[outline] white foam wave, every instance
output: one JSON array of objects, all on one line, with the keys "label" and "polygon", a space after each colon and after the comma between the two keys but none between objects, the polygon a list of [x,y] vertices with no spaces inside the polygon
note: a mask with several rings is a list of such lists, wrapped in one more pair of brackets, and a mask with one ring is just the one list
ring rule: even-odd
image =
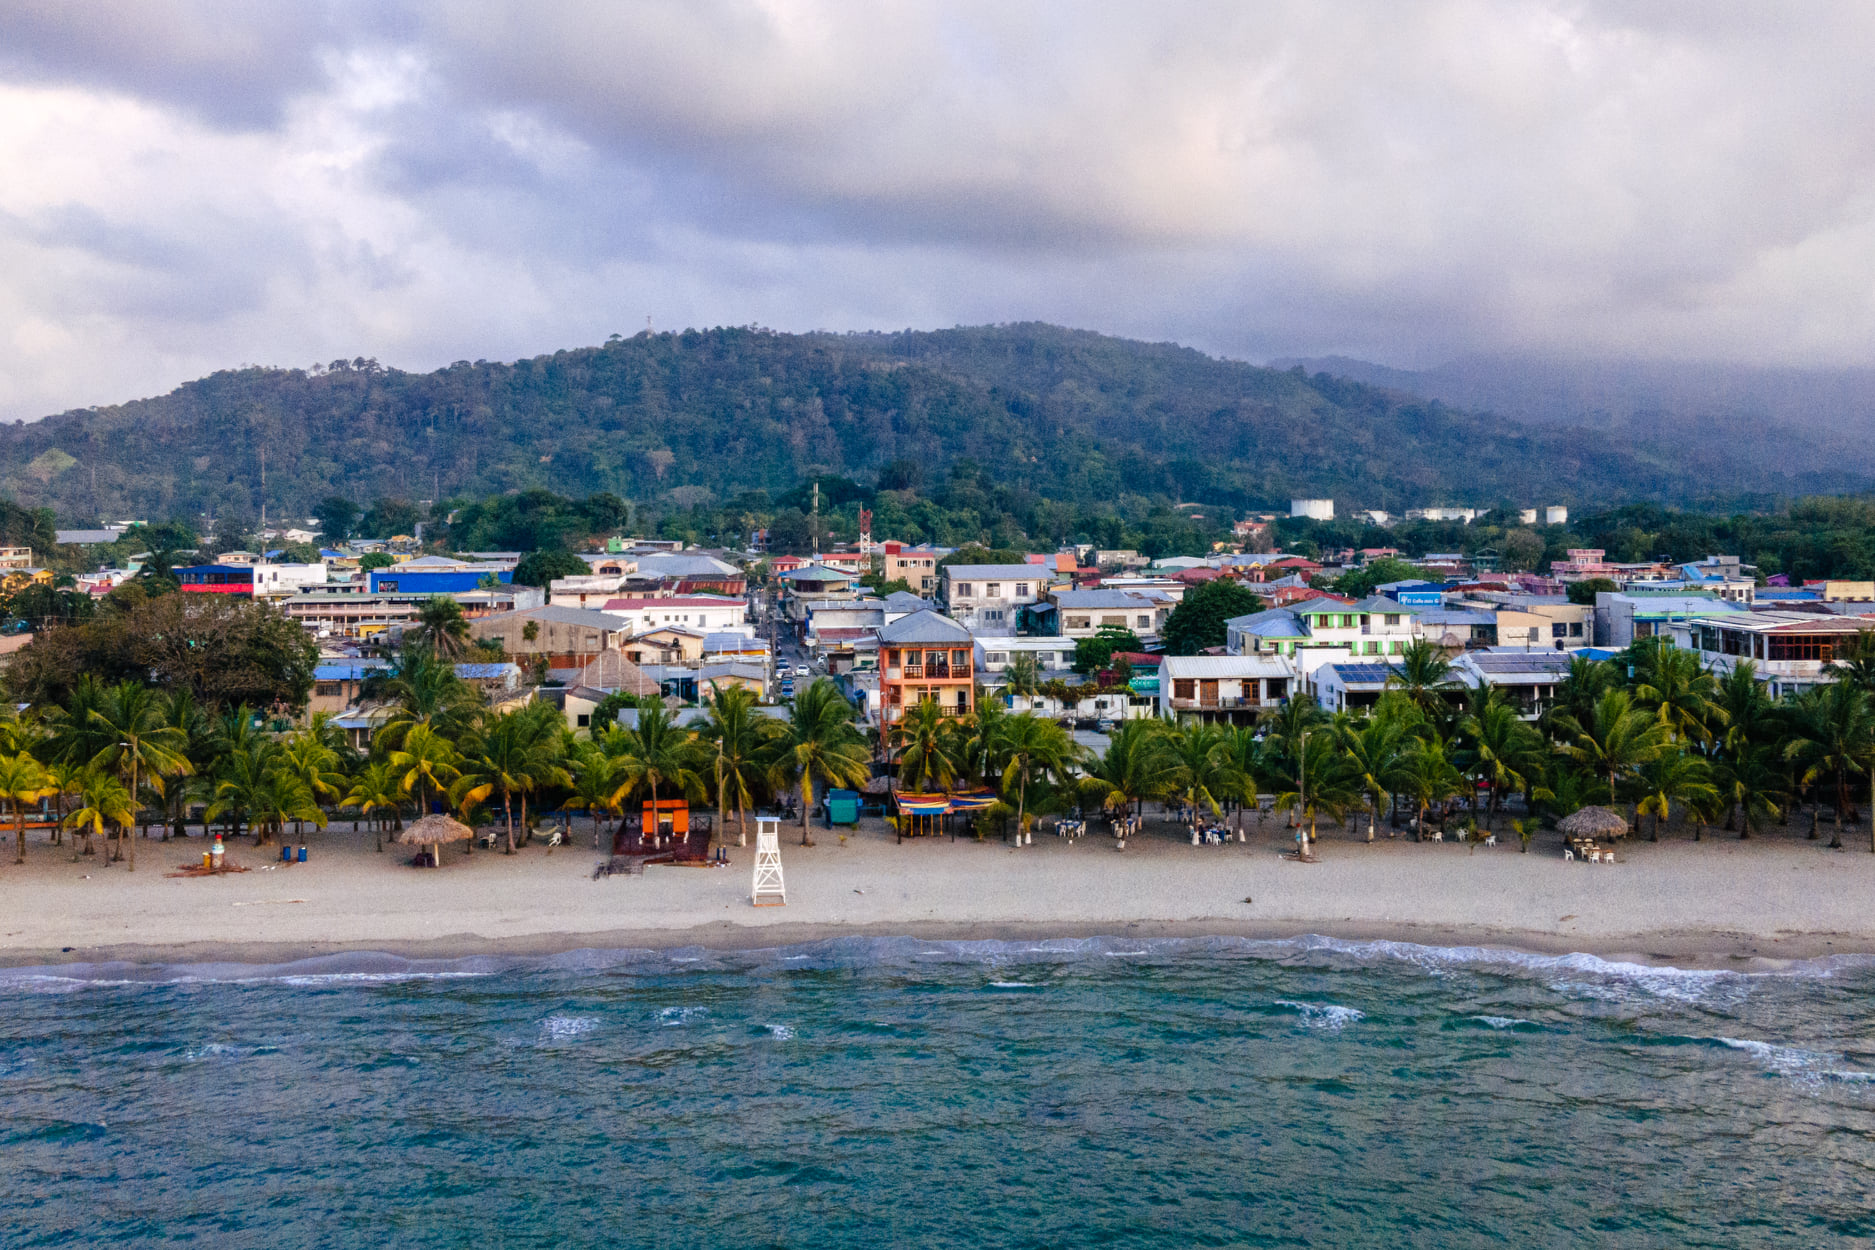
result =
[{"label": "white foam wave", "polygon": [[1511,1028],[1521,1024],[1528,1024],[1532,1022],[1520,1018],[1492,1015],[1475,1015],[1468,1018],[1484,1023],[1491,1028],[1500,1030]]},{"label": "white foam wave", "polygon": [[251,1056],[258,1052],[256,1047],[223,1043],[208,1043],[185,1052],[185,1060],[189,1062],[198,1062],[209,1059],[224,1058],[242,1058]]},{"label": "white foam wave", "polygon": [[1274,1005],[1290,1008],[1299,1014],[1301,1023],[1306,1027],[1334,1031],[1338,1031],[1365,1018],[1365,1014],[1356,1008],[1330,1003],[1310,1003],[1278,999]]},{"label": "white foam wave", "polygon": [[997,980],[989,982],[990,988],[1005,989],[1026,989],[1043,988],[1039,983],[1020,981],[1010,981]]},{"label": "white foam wave", "polygon": [[795,1037],[795,1030],[790,1026],[783,1024],[768,1024],[764,1026],[773,1038],[780,1040],[788,1040]]},{"label": "white foam wave", "polygon": [[1826,1081],[1837,1081],[1855,1083],[1875,1082],[1875,1073],[1835,1067],[1843,1056],[1792,1046],[1765,1042],[1760,1040],[1717,1037],[1717,1041],[1725,1047],[1749,1054],[1771,1073],[1789,1079],[1794,1085],[1809,1092],[1816,1092]]},{"label": "white foam wave", "polygon": [[702,1018],[708,1016],[708,1009],[702,1006],[686,1005],[664,1007],[657,1016],[662,1027],[684,1027],[693,1019]]},{"label": "white foam wave", "polygon": [[554,1042],[567,1041],[590,1033],[597,1028],[598,1023],[597,1018],[561,1015],[554,1015],[540,1021],[540,1030],[546,1040]]}]

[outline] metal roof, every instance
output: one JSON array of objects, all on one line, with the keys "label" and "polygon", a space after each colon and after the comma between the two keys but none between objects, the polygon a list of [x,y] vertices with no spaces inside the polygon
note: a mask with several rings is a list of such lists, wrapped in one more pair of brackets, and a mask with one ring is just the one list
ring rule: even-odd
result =
[{"label": "metal roof", "polygon": [[879,630],[880,641],[888,645],[918,643],[968,643],[974,640],[968,630],[956,621],[927,609],[906,616]]},{"label": "metal roof", "polygon": [[980,565],[954,565],[946,567],[945,572],[952,580],[977,580],[990,581],[1009,580],[1048,581],[1056,571],[1046,565],[1016,564],[984,564]]},{"label": "metal roof", "polygon": [[1310,636],[1308,628],[1293,610],[1286,608],[1276,608],[1226,620],[1227,628],[1260,637],[1291,638],[1306,638]]},{"label": "metal roof", "polygon": [[1533,675],[1560,678],[1567,675],[1571,658],[1569,652],[1532,650],[1528,651],[1484,651],[1469,653],[1458,661],[1459,665],[1473,668],[1481,674],[1489,676]]},{"label": "metal roof", "polygon": [[540,607],[522,609],[476,618],[470,622],[473,628],[515,617],[586,627],[620,633],[627,625],[615,616],[596,610],[549,605]]},{"label": "metal roof", "polygon": [[1274,657],[1225,655],[1227,656],[1166,656],[1161,659],[1161,673],[1170,678],[1200,678],[1285,677],[1294,675],[1291,666],[1285,661]]},{"label": "metal roof", "polygon": [[1155,608],[1169,601],[1168,597],[1160,593],[1129,590],[1080,590],[1057,592],[1053,597],[1059,609]]}]

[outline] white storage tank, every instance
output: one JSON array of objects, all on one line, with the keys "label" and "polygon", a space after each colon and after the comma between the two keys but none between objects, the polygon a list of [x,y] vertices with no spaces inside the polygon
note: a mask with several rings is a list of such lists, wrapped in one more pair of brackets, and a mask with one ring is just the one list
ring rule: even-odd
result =
[{"label": "white storage tank", "polygon": [[1291,499],[1291,518],[1306,518],[1321,521],[1334,520],[1334,501],[1330,499]]}]

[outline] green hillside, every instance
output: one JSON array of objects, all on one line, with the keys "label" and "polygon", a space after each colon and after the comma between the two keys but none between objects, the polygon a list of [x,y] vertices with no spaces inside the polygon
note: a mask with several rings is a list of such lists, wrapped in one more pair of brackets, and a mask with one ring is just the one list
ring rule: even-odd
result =
[{"label": "green hillside", "polygon": [[987,481],[1077,506],[1106,506],[1128,495],[1250,508],[1283,506],[1291,495],[1330,495],[1351,506],[1398,508],[1427,503],[1618,503],[1857,488],[1867,480],[1851,469],[1836,479],[1780,472],[1775,457],[1725,438],[1690,447],[1549,424],[1525,425],[1318,374],[1257,368],[1183,349],[1034,324],[922,333],[797,336],[744,328],[645,335],[506,364],[462,362],[426,375],[384,369],[364,359],[314,371],[258,368],[217,373],[159,397],[0,428],[0,496],[55,509],[62,520],[220,516],[306,516],[322,497],[461,498],[542,486],[570,496],[609,490],[644,506],[693,506],[759,488],[777,494],[811,474],[838,474],[869,482],[890,461],[913,461],[932,480],[960,457],[977,461]]}]

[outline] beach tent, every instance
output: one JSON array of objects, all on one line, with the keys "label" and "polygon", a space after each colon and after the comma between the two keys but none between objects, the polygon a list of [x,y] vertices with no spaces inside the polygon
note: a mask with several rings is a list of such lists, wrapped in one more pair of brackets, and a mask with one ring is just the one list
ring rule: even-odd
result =
[{"label": "beach tent", "polygon": [[984,811],[998,800],[995,790],[985,787],[951,793],[922,793],[894,791],[892,797],[900,815],[899,838],[940,833],[945,830],[940,821],[943,817]]},{"label": "beach tent", "polygon": [[1631,829],[1625,816],[1606,807],[1598,806],[1587,806],[1566,817],[1558,823],[1558,830],[1570,838],[1617,838],[1627,836]]},{"label": "beach tent", "polygon": [[427,847],[430,853],[433,866],[440,867],[440,845],[447,842],[473,839],[473,832],[468,826],[445,815],[429,815],[416,821],[394,835],[394,840],[402,843]]}]

